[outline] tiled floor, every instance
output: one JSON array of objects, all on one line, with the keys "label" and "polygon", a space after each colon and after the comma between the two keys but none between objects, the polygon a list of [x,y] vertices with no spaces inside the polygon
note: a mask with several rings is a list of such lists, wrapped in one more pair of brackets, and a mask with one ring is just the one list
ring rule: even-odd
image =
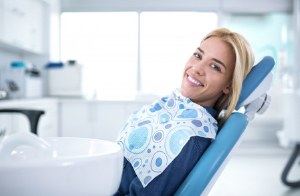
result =
[{"label": "tiled floor", "polygon": [[[267,142],[247,142],[241,144],[234,154],[215,184],[208,196],[300,196],[300,188],[293,190],[281,183],[280,176],[282,171],[291,153],[291,149],[284,149],[278,146],[278,144],[274,142],[269,143]],[[290,177],[290,179],[300,180],[300,161],[297,159],[297,165],[292,170]]]}]

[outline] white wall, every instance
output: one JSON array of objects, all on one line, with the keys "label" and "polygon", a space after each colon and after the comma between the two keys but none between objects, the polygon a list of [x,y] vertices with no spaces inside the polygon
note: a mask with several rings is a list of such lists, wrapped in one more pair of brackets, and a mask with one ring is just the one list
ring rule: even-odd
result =
[{"label": "white wall", "polygon": [[3,66],[9,64],[13,58],[14,59],[17,60],[21,58],[21,55],[19,54],[13,53],[3,50],[0,49],[0,57],[1,55],[0,62],[0,66]]}]

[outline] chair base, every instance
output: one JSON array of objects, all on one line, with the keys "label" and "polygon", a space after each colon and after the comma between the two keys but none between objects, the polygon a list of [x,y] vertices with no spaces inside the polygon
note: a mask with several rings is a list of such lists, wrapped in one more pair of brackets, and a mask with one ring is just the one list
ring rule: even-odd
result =
[{"label": "chair base", "polygon": [[300,179],[296,181],[290,181],[287,179],[293,165],[296,164],[296,160],[299,155],[300,157],[300,143],[299,143],[297,144],[296,144],[292,153],[282,173],[281,178],[282,182],[287,186],[291,187],[292,188],[299,188],[300,186]]}]

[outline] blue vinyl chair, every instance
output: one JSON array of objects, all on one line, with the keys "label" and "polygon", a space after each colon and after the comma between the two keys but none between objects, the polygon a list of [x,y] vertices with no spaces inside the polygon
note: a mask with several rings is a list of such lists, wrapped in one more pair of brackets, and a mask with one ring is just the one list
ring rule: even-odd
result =
[{"label": "blue vinyl chair", "polygon": [[[207,195],[219,175],[226,164],[234,148],[239,144],[241,137],[245,130],[248,124],[249,118],[246,113],[238,112],[234,112],[227,120],[221,128],[216,138],[209,147],[198,162],[185,180],[178,189],[175,195],[180,196]],[[271,70],[273,69],[275,63],[272,57],[266,56],[258,64],[254,66],[243,83],[241,94],[236,109],[237,111],[242,107],[254,102],[259,97],[265,94],[270,85],[272,78],[272,74]],[[267,94],[261,105],[262,108],[267,98]]]}]

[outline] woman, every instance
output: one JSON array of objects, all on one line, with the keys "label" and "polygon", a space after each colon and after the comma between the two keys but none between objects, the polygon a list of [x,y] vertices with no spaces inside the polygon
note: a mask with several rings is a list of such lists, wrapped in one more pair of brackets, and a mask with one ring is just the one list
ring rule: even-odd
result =
[{"label": "woman", "polygon": [[[132,115],[120,133],[118,143],[123,147],[125,159],[121,183],[118,191],[115,195],[173,195],[215,137],[218,127],[217,123],[223,123],[230,115],[233,111],[236,105],[241,91],[242,83],[254,63],[254,57],[250,46],[246,40],[239,34],[224,28],[219,28],[208,34],[202,41],[200,45],[186,63],[182,80],[181,88],[174,91],[168,96],[155,101],[152,105],[144,107],[136,113]],[[219,115],[221,111],[224,111],[222,115]]]}]

